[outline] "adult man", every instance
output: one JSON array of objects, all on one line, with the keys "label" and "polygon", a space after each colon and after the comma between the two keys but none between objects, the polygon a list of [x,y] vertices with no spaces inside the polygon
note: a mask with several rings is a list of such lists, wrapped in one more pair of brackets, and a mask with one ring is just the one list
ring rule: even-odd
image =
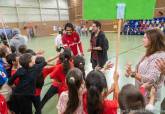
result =
[{"label": "adult man", "polygon": [[79,55],[78,51],[78,46],[81,54],[80,55],[84,55],[83,52],[83,50],[79,35],[78,34],[75,30],[74,32],[74,28],[72,24],[71,23],[67,23],[65,26],[65,28],[64,28],[66,33],[64,34],[62,38],[62,42],[64,47],[65,48],[69,47],[71,50],[74,56],[75,56]]},{"label": "adult man", "polygon": [[101,31],[101,23],[97,21],[94,21],[92,25],[93,28],[90,42],[90,49],[87,51],[91,51],[91,59],[92,67],[94,70],[96,66],[99,67],[101,67],[102,68],[105,64],[108,59],[107,51],[109,47],[108,41],[103,31]]},{"label": "adult man", "polygon": [[16,29],[14,29],[13,32],[13,37],[10,41],[10,45],[16,48],[17,52],[19,48],[21,45],[27,45],[27,38],[26,37],[21,35],[20,32],[20,30]]}]

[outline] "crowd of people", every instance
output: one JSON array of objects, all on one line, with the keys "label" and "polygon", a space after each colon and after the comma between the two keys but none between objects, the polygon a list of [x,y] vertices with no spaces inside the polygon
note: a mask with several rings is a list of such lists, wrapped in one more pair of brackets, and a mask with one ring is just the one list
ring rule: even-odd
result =
[{"label": "crowd of people", "polygon": [[80,36],[86,36],[86,37],[90,36],[92,30],[92,26],[89,27],[85,24],[81,24],[83,25],[75,25],[75,29]]},{"label": "crowd of people", "polygon": [[127,21],[124,23],[122,33],[125,35],[144,35],[145,31],[152,28],[158,28],[165,33],[165,17],[160,17],[162,18],[155,18],[151,20],[135,20]]},{"label": "crowd of people", "polygon": [[[145,31],[143,41],[143,45],[146,50],[145,54],[137,65],[135,72],[130,64],[126,65],[126,72],[125,76],[135,79],[135,85],[131,84],[125,84],[120,91],[118,80],[122,77],[116,70],[113,75],[113,83],[109,89],[104,72],[111,69],[114,65],[110,62],[108,62],[108,57],[107,52],[109,48],[109,43],[101,27],[101,23],[98,21],[93,21],[91,34],[90,45],[88,50],[91,54],[91,61],[93,70],[86,74],[85,69],[84,50],[79,35],[75,30],[73,24],[69,23],[65,24],[64,30],[59,31],[59,34],[55,40],[55,46],[58,54],[47,61],[44,57],[44,51],[38,51],[36,52],[28,48],[24,39],[18,38],[18,33],[13,37],[9,44],[2,44],[0,47],[0,114],[32,114],[32,103],[35,108],[35,114],[42,114],[42,109],[52,96],[58,94],[59,99],[56,107],[58,111],[58,114],[117,114],[119,109],[122,114],[151,114],[155,113],[155,103],[161,100],[160,92],[164,82],[165,74],[165,34],[160,30],[156,28]],[[50,76],[52,83],[50,87],[42,99],[40,97],[44,82],[47,76]],[[165,97],[161,104],[161,114],[165,114]],[[113,99],[106,99],[109,94],[113,94]],[[55,60],[55,64],[51,64],[49,63]]]}]

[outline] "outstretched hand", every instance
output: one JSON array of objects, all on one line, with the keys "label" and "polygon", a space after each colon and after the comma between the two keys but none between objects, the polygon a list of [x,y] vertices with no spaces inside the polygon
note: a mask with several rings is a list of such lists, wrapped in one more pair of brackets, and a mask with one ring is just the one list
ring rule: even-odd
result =
[{"label": "outstretched hand", "polygon": [[128,77],[133,73],[131,64],[126,63],[128,64],[126,64],[126,69],[125,76]]},{"label": "outstretched hand", "polygon": [[111,69],[114,65],[110,60],[109,63],[108,61],[104,67],[106,71],[107,70]]}]

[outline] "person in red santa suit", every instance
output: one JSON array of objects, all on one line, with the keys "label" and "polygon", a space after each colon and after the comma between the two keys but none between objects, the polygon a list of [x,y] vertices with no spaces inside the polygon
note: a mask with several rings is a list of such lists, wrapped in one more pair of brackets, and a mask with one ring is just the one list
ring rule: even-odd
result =
[{"label": "person in red santa suit", "polygon": [[71,23],[67,23],[65,26],[65,28],[64,28],[66,33],[63,35],[62,40],[62,41],[64,48],[70,48],[74,56],[75,56],[79,55],[78,51],[78,47],[80,51],[80,55],[84,56],[83,51],[82,44],[80,40],[80,38],[77,32],[73,30],[75,29],[74,28],[72,24]]}]

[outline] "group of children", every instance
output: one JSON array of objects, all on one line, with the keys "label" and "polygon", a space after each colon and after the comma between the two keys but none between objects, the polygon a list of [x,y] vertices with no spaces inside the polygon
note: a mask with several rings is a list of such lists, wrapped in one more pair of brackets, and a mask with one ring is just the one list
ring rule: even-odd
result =
[{"label": "group of children", "polygon": [[[3,94],[4,93],[0,93],[0,110],[2,114],[32,114],[32,103],[36,110],[36,114],[41,114],[42,109],[45,103],[54,95],[58,93],[59,99],[57,106],[58,112],[60,114],[99,114],[117,114],[119,89],[118,84],[118,79],[119,77],[117,73],[114,74],[114,83],[112,87],[108,90],[106,79],[103,71],[112,67],[109,63],[106,67],[101,70],[94,70],[87,74],[86,77],[85,70],[85,59],[81,56],[72,57],[70,49],[66,48],[63,53],[59,54],[58,60],[54,66],[45,67],[50,61],[46,61],[43,56],[39,54],[37,55],[33,50],[27,49],[24,50],[23,53],[18,53],[14,52],[12,53],[5,51],[7,47],[2,45],[0,49],[1,61],[1,68],[4,70],[1,70],[1,90],[6,82],[12,89],[12,93],[7,102]],[[44,79],[49,75],[53,79],[52,84],[46,94],[42,100],[40,98],[41,90],[44,84]],[[119,104],[126,105],[122,103],[124,98],[128,93],[134,91],[127,91],[135,87],[132,85],[128,85],[124,87],[119,96]],[[113,92],[113,100],[106,99],[107,96]],[[137,92],[135,95],[139,95],[142,98],[141,94]],[[125,91],[124,88],[128,88]],[[128,104],[132,106],[132,103]]]},{"label": "group of children", "polygon": [[[1,105],[0,110],[2,114],[10,114],[8,113],[15,114],[32,114],[32,102],[36,110],[36,114],[41,114],[41,111],[45,103],[54,95],[58,93],[58,95],[59,95],[68,90],[74,93],[72,93],[68,95],[72,97],[73,98],[77,97],[77,100],[79,100],[79,96],[78,91],[81,85],[81,87],[82,87],[80,92],[82,92],[86,89],[84,87],[85,73],[85,61],[83,57],[81,56],[72,57],[71,52],[72,51],[68,48],[64,49],[64,52],[60,53],[61,54],[57,57],[57,61],[55,65],[53,66],[46,67],[50,61],[55,59],[53,59],[46,61],[40,52],[39,54],[30,49],[27,49],[25,45],[20,46],[19,48],[19,52],[13,51],[11,51],[9,47],[4,45],[0,47],[1,65],[1,89],[3,89],[5,84],[8,84],[12,89],[12,93],[6,95],[11,97],[9,99],[5,99],[3,93],[0,93],[0,101]],[[53,78],[52,84],[42,100],[40,98],[41,91],[44,84],[44,80],[49,74],[52,80]],[[63,98],[61,95],[58,105],[59,113],[62,109],[60,108],[62,108],[61,103],[66,103],[67,106],[67,101],[63,102]],[[74,112],[79,103],[74,104],[74,99],[73,102],[73,104],[71,98],[70,105],[76,107],[72,110],[68,109],[69,113]],[[79,84],[78,85],[76,81],[78,77],[76,76],[79,76],[78,82]],[[76,92],[78,93],[76,95],[75,92]],[[68,97],[63,97],[66,98]]]},{"label": "group of children", "polygon": [[[119,74],[115,71],[113,77],[113,82],[112,86],[108,89],[106,78],[103,72],[113,67],[112,63],[109,62],[105,64],[103,68],[95,68],[87,74],[85,72],[85,59],[84,61],[82,46],[79,37],[76,37],[77,33],[72,34],[73,30],[73,26],[68,23],[65,29],[68,33],[63,36],[64,50],[60,52],[57,56],[45,61],[42,51],[36,52],[28,48],[24,45],[19,46],[18,50],[13,47],[14,46],[2,45],[0,47],[0,110],[0,114],[32,114],[32,104],[35,108],[35,114],[41,114],[44,106],[52,96],[58,94],[59,97],[57,105],[58,114],[117,114],[119,107],[122,114],[152,114],[154,108],[156,90],[154,85],[150,85],[150,83],[144,83],[138,88],[131,84],[127,84],[122,87],[121,91],[119,91],[119,84],[118,86]],[[40,97],[42,88],[44,84],[45,79],[48,75],[52,79],[52,83],[50,87],[42,99]],[[130,66],[128,66],[127,71],[128,76],[136,78],[137,74],[132,72]],[[145,93],[150,89],[147,102],[145,98]],[[106,99],[113,92],[113,100]],[[56,59],[56,61],[54,65],[48,63]],[[82,56],[78,55],[78,45]]]}]

